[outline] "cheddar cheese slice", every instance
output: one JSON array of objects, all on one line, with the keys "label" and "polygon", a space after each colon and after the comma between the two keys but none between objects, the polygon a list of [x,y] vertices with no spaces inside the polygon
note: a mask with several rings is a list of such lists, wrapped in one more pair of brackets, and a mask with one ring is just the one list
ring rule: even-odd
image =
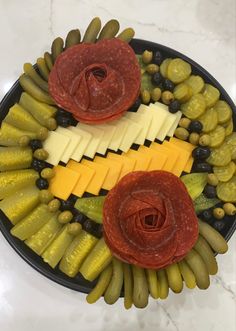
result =
[{"label": "cheddar cheese slice", "polygon": [[167,154],[167,159],[162,170],[173,172],[175,164],[176,164],[178,157],[180,157],[180,152],[176,151],[178,150],[169,149],[161,144],[159,144],[155,142],[153,142],[150,146],[149,148],[151,148],[157,151],[163,152],[166,156]]},{"label": "cheddar cheese slice", "polygon": [[94,163],[96,163],[104,165],[108,167],[109,169],[103,184],[102,187],[103,189],[108,190],[112,189],[116,184],[117,183],[121,173],[122,165],[122,164],[116,161],[109,159],[97,156],[96,156],[94,160]]},{"label": "cheddar cheese slice", "polygon": [[96,195],[98,195],[101,189],[106,177],[110,167],[100,164],[84,159],[81,162],[81,164],[86,166],[93,170],[95,170],[95,173],[91,180],[86,189],[86,192]]},{"label": "cheddar cheese slice", "polygon": [[54,168],[55,172],[55,176],[50,180],[50,184],[49,189],[52,193],[55,196],[61,199],[66,200],[68,199],[80,177],[79,173],[67,167],[64,167],[59,165],[55,167]]},{"label": "cheddar cheese slice", "polygon": [[80,197],[82,197],[92,179],[95,174],[95,170],[92,169],[80,163],[73,161],[75,160],[70,160],[67,165],[66,167],[74,171],[80,175],[79,179],[73,189],[72,193],[77,196]]},{"label": "cheddar cheese slice", "polygon": [[154,170],[162,170],[167,160],[167,155],[160,151],[155,150],[151,148],[149,148],[145,146],[140,146],[138,150],[138,151],[146,156],[151,156],[151,161],[149,166],[147,170],[151,171]]},{"label": "cheddar cheese slice", "polygon": [[141,153],[132,149],[131,149],[126,153],[121,154],[129,158],[136,160],[136,165],[135,163],[134,171],[145,171],[148,169],[151,162],[152,157],[148,155],[144,155],[146,156],[144,157],[143,153]]},{"label": "cheddar cheese slice", "polygon": [[194,158],[192,156],[192,151],[197,147],[193,145],[192,144],[185,141],[179,140],[181,139],[175,138],[174,137],[170,139],[170,142],[181,148],[182,148],[190,153],[188,162],[187,163],[184,169],[184,171],[189,173],[191,170],[194,160]]},{"label": "cheddar cheese slice", "polygon": [[172,150],[178,151],[180,154],[174,167],[173,172],[175,175],[179,177],[184,169],[188,161],[189,157],[189,152],[170,142],[164,140],[163,145],[166,147]]},{"label": "cheddar cheese slice", "polygon": [[121,172],[119,179],[119,180],[127,174],[133,171],[134,171],[135,166],[136,162],[137,161],[126,156],[122,155],[115,154],[110,152],[107,156],[108,159],[114,160],[121,163],[122,167]]}]

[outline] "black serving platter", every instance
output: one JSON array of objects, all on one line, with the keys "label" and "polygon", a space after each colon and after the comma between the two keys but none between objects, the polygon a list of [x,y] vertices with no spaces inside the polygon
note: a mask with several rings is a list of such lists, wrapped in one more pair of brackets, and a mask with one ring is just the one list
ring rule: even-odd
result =
[{"label": "black serving platter", "polygon": [[[71,278],[62,273],[58,268],[53,269],[47,264],[21,241],[14,237],[10,234],[11,224],[4,214],[0,210],[0,229],[3,235],[15,251],[29,264],[36,270],[46,277],[59,284],[76,291],[87,293],[93,288],[94,284],[87,281],[81,276],[79,275],[74,278]],[[145,50],[157,51],[158,49],[162,54],[164,58],[172,58],[179,57],[191,64],[193,73],[201,76],[204,80],[204,81],[213,85],[221,92],[221,98],[229,104],[233,111],[234,130],[236,130],[236,108],[233,102],[227,93],[217,80],[198,64],[186,56],[168,47],[148,41],[137,39],[133,39],[130,44],[136,53],[140,54]],[[22,90],[18,80],[17,80],[10,90],[5,96],[0,104],[0,123],[5,117],[10,107],[19,100]],[[221,221],[224,222],[224,226],[221,232],[225,239],[229,240],[236,228],[236,217],[229,217],[227,216]],[[209,222],[214,226],[215,219]]]}]

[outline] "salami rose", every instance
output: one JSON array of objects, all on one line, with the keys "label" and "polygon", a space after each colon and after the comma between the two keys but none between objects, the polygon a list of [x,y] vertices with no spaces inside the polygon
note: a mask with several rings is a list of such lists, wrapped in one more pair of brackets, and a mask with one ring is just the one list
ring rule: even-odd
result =
[{"label": "salami rose", "polygon": [[137,98],[140,91],[141,77],[140,68],[134,52],[128,44],[118,39],[106,39],[93,44],[82,43],[71,47],[59,55],[53,67],[49,77],[49,90],[50,94],[57,104],[59,106],[72,113],[77,120],[86,123],[101,123],[113,120],[118,118],[131,107]]},{"label": "salami rose", "polygon": [[105,200],[103,211],[103,221],[104,237],[107,244],[115,256],[124,261],[144,268],[159,269],[167,266],[182,259],[194,245],[198,236],[198,222],[194,210],[192,201],[184,185],[178,177],[166,171],[153,171],[149,172],[141,171],[137,171],[129,174],[122,178],[120,182],[109,192]]}]

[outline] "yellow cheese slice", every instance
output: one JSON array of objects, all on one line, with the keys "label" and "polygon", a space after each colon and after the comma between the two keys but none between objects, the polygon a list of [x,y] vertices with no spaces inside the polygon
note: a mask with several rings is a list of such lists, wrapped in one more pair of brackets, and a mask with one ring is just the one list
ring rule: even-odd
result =
[{"label": "yellow cheese slice", "polygon": [[95,170],[92,169],[80,163],[73,161],[75,160],[70,160],[67,165],[67,168],[73,170],[79,174],[81,176],[80,177],[72,191],[73,194],[79,197],[82,197],[85,191],[92,179],[95,174]]},{"label": "yellow cheese slice", "polygon": [[72,126],[68,128],[69,130],[78,135],[82,138],[81,139],[78,145],[70,158],[78,162],[81,160],[88,145],[92,139],[92,134],[91,134],[88,132],[77,127],[74,127]]},{"label": "yellow cheese slice", "polygon": [[121,163],[122,165],[121,173],[119,179],[119,180],[127,174],[133,171],[134,171],[135,166],[136,162],[136,160],[127,157],[127,156],[115,154],[110,152],[109,154],[108,152],[107,158],[110,159],[114,160]]},{"label": "yellow cheese slice", "polygon": [[103,189],[108,190],[112,189],[116,184],[117,183],[121,173],[122,165],[122,164],[116,161],[109,159],[97,156],[96,156],[94,160],[94,163],[102,164],[108,167],[109,169],[106,177],[102,186]]},{"label": "yellow cheese slice", "polygon": [[122,118],[118,120],[111,123],[116,127],[116,130],[108,147],[110,149],[114,151],[118,151],[119,148],[122,140],[128,128],[128,122]]},{"label": "yellow cheese slice", "polygon": [[49,189],[52,193],[55,196],[61,199],[66,200],[68,199],[80,177],[80,174],[77,172],[68,168],[69,167],[64,167],[59,165],[55,167],[54,168],[55,172],[55,176],[50,180],[50,184]]},{"label": "yellow cheese slice", "polygon": [[173,172],[175,175],[179,177],[184,169],[188,161],[189,157],[189,152],[170,142],[164,140],[163,145],[166,147],[170,149],[177,150],[180,154],[174,167]]},{"label": "yellow cheese slice", "polygon": [[95,174],[92,179],[88,185],[86,189],[86,192],[96,195],[98,195],[101,189],[107,175],[109,168],[110,167],[101,164],[95,163],[91,161],[84,159],[80,163],[92,169],[93,170],[95,170]]},{"label": "yellow cheese slice", "polygon": [[189,173],[191,171],[194,160],[194,158],[192,156],[192,151],[197,147],[190,143],[183,141],[177,138],[174,137],[170,139],[170,142],[173,143],[181,148],[182,148],[190,153],[188,162],[187,163],[184,169],[185,172]]},{"label": "yellow cheese slice", "polygon": [[61,157],[61,161],[65,163],[67,163],[73,154],[81,139],[81,136],[64,127],[58,126],[58,128],[54,131],[56,132],[70,138],[70,140],[69,144]]},{"label": "yellow cheese slice", "polygon": [[48,159],[47,157],[47,162],[53,165],[57,165],[61,159],[62,156],[69,144],[71,139],[68,137],[54,131],[49,131],[49,133],[47,139],[46,139],[43,144],[43,148],[49,153]]},{"label": "yellow cheese slice", "polygon": [[79,122],[76,127],[86,131],[92,134],[92,138],[84,152],[84,155],[92,159],[93,159],[95,154],[97,151],[98,147],[102,140],[104,133],[104,131],[103,130],[91,125],[89,125]]},{"label": "yellow cheese slice", "polygon": [[162,170],[173,172],[175,164],[176,164],[178,157],[180,157],[180,152],[176,151],[178,150],[169,149],[161,144],[159,144],[155,142],[153,142],[150,146],[150,148],[154,149],[154,150],[162,152],[166,155],[167,155],[167,159]]},{"label": "yellow cheese slice", "polygon": [[149,166],[147,170],[151,171],[154,170],[162,170],[167,160],[167,154],[166,156],[163,152],[152,149],[145,146],[140,146],[138,150],[139,152],[144,154],[146,158],[147,155],[151,156],[151,161]]},{"label": "yellow cheese slice", "polygon": [[121,154],[130,158],[136,160],[136,165],[135,163],[134,171],[145,171],[148,169],[151,162],[152,157],[148,155],[145,155],[144,157],[143,153],[141,153],[132,149],[131,149],[126,153]]}]

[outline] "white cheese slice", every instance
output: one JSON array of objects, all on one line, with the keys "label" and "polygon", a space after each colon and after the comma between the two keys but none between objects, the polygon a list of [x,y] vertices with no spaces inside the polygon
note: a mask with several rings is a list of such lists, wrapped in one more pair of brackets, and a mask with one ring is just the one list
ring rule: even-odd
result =
[{"label": "white cheese slice", "polygon": [[71,140],[70,138],[54,131],[49,131],[49,134],[47,138],[44,142],[43,144],[43,148],[49,153],[49,155],[46,161],[54,166],[58,164],[61,159]]},{"label": "white cheese slice", "polygon": [[180,120],[182,116],[182,112],[180,111],[179,111],[174,114],[176,118],[175,121],[169,130],[167,134],[168,137],[173,137],[175,131],[178,126]]},{"label": "white cheese slice", "polygon": [[125,116],[127,118],[141,125],[141,131],[137,137],[135,141],[135,143],[139,145],[143,145],[148,134],[149,129],[151,124],[152,119],[152,115],[148,112],[143,113],[143,114],[135,112],[127,112]]},{"label": "white cheese slice", "polygon": [[93,159],[97,151],[99,145],[102,140],[104,133],[104,131],[94,126],[81,123],[78,123],[76,127],[79,128],[80,128],[92,134],[92,139],[88,145],[84,152],[84,155],[92,159]]},{"label": "white cheese slice", "polygon": [[120,145],[119,148],[121,151],[126,152],[128,151],[140,133],[142,129],[141,125],[136,123],[132,121],[127,118],[123,118],[127,123],[128,121],[128,128],[124,135]]},{"label": "white cheese slice", "polygon": [[150,106],[142,105],[140,106],[137,113],[144,114],[147,112],[152,116],[151,124],[148,131],[146,139],[153,141],[155,140],[159,132],[167,117],[167,112],[163,109],[160,108],[158,111],[157,107],[153,104],[148,105]]},{"label": "white cheese slice", "polygon": [[128,128],[128,122],[127,122],[122,118],[118,120],[117,120],[111,123],[116,127],[116,130],[108,147],[109,149],[114,151],[118,151],[119,148],[121,144],[121,142]]},{"label": "white cheese slice", "polygon": [[116,131],[116,127],[113,125],[108,124],[104,124],[102,125],[96,125],[96,128],[100,129],[104,131],[104,134],[100,143],[97,149],[97,153],[104,155],[106,155],[105,154],[112,139]]},{"label": "white cheese slice", "polygon": [[81,137],[81,139],[78,145],[75,150],[71,156],[71,160],[72,159],[76,161],[79,162],[83,156],[86,149],[92,139],[92,134],[91,134],[88,132],[77,127],[76,127],[71,126],[71,127],[67,128],[71,131]]},{"label": "white cheese slice", "polygon": [[71,157],[73,153],[78,145],[81,139],[81,137],[79,134],[75,133],[70,130],[59,126],[56,130],[55,132],[59,133],[66,136],[70,138],[70,140],[69,144],[63,154],[61,158],[61,161],[65,163],[67,163]]},{"label": "white cheese slice", "polygon": [[166,113],[166,117],[156,137],[158,140],[162,141],[166,138],[167,134],[171,128],[174,123],[176,119],[176,118],[175,114],[170,113],[167,106],[164,105],[159,103],[155,103],[155,105],[151,106],[155,109],[156,108],[157,113],[165,112]]}]

